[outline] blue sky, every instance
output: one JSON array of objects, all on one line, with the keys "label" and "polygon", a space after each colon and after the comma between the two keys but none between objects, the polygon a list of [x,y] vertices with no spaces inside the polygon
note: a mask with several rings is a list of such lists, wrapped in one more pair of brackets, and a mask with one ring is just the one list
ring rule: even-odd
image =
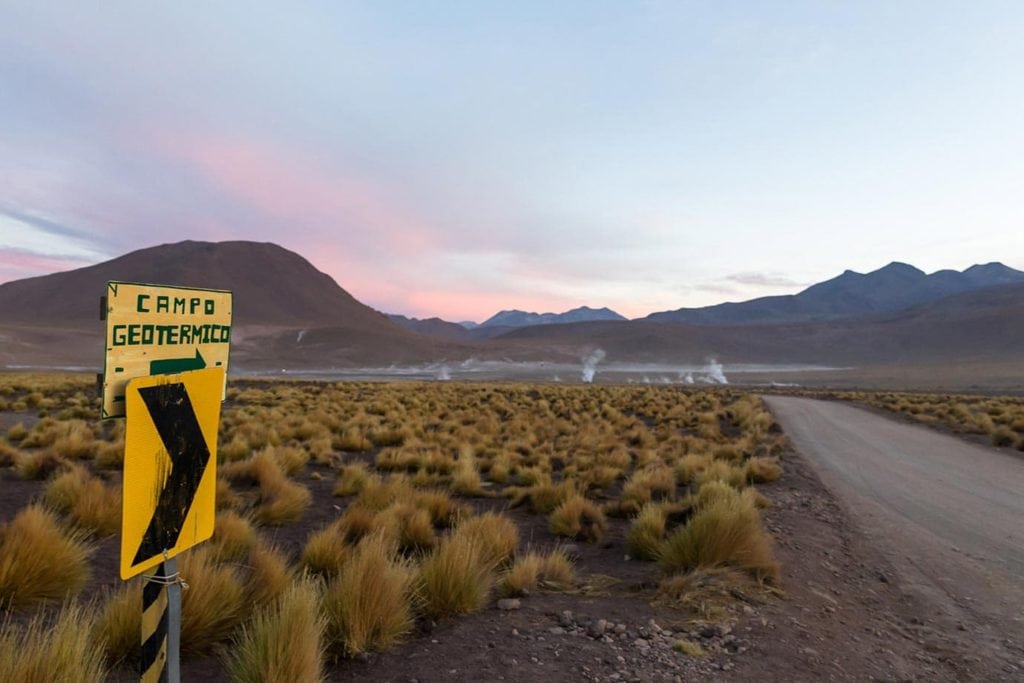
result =
[{"label": "blue sky", "polygon": [[1016,2],[532,2],[216,3],[0,3],[0,282],[95,263],[136,248],[185,239],[273,241],[301,253],[361,300],[385,311],[481,320],[500,308],[547,310],[607,305],[629,315],[798,290],[849,268],[866,272],[897,259],[931,270],[997,260],[1024,269],[1024,5]]}]

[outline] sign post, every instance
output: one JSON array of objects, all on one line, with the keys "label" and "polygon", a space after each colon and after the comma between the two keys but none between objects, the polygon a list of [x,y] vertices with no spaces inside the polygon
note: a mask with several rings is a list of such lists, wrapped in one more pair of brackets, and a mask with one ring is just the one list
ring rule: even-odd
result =
[{"label": "sign post", "polygon": [[224,398],[231,328],[232,294],[225,291],[110,282],[101,309],[107,322],[105,366],[102,384],[102,418],[126,417],[120,575],[125,580],[148,571],[143,588],[140,680],[144,683],[180,683],[181,590],[188,587],[179,577],[175,556],[212,536],[215,521],[216,453],[221,403]]},{"label": "sign post", "polygon": [[181,584],[174,559],[159,564],[154,575],[143,585],[142,640],[142,649],[140,661],[140,682],[145,683],[179,683],[180,677]]}]

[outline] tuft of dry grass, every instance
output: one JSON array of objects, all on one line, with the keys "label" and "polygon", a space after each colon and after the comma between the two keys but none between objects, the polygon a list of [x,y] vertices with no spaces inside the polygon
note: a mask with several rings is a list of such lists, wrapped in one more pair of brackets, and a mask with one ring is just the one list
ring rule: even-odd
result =
[{"label": "tuft of dry grass", "polygon": [[495,567],[482,559],[483,549],[478,539],[473,535],[455,533],[443,539],[435,550],[425,558],[421,565],[418,578],[419,594],[422,600],[422,610],[426,616],[433,618],[469,613],[480,610],[485,604],[494,579],[493,572]]},{"label": "tuft of dry grass", "polygon": [[415,498],[415,491],[407,477],[403,475],[391,475],[384,479],[375,476],[368,478],[358,496],[357,501],[358,505],[372,512],[381,512],[397,501],[407,501]]},{"label": "tuft of dry grass", "polygon": [[498,586],[499,592],[507,596],[525,596],[541,588],[564,590],[570,588],[575,582],[575,573],[568,557],[562,550],[556,549],[547,554],[531,551],[519,557],[503,576]]},{"label": "tuft of dry grass", "polygon": [[300,448],[280,446],[274,447],[272,446],[267,449],[275,460],[279,467],[286,476],[294,476],[301,473],[310,459],[310,455],[304,450]]},{"label": "tuft of dry grass", "polygon": [[7,440],[12,443],[21,443],[28,435],[28,431],[22,422],[18,422],[9,428],[6,433]]},{"label": "tuft of dry grass", "polygon": [[698,485],[703,485],[708,482],[714,481],[718,481],[726,483],[735,488],[740,488],[746,485],[747,477],[747,472],[745,467],[732,465],[725,461],[721,460],[713,460],[694,478]]},{"label": "tuft of dry grass", "polygon": [[332,444],[334,448],[340,451],[355,452],[363,452],[373,449],[373,443],[364,435],[355,428],[349,428],[344,432],[337,435]]},{"label": "tuft of dry grass", "polygon": [[466,496],[481,496],[485,495],[479,470],[478,470],[472,448],[467,446],[462,448],[457,463],[456,469],[452,476],[451,487],[454,493]]},{"label": "tuft of dry grass", "polygon": [[482,515],[469,518],[460,523],[456,530],[457,535],[469,537],[480,550],[480,559],[486,564],[497,567],[507,563],[514,555],[519,542],[519,533],[518,528],[512,520],[506,516],[495,512],[487,512]]},{"label": "tuft of dry grass", "polygon": [[95,625],[96,640],[101,643],[106,660],[112,667],[125,661],[137,659],[139,654],[142,608],[142,581],[132,580],[109,592],[103,601]]},{"label": "tuft of dry grass", "polygon": [[307,540],[302,553],[301,562],[308,570],[316,574],[328,577],[334,576],[340,572],[348,557],[350,549],[346,543],[345,532],[338,521],[311,534]]},{"label": "tuft of dry grass", "polygon": [[746,464],[746,477],[749,482],[754,483],[764,483],[774,481],[778,479],[782,476],[782,468],[779,464],[778,458],[772,457],[755,457],[749,459]]},{"label": "tuft of dry grass", "polygon": [[436,542],[436,537],[429,512],[408,503],[397,503],[378,515],[375,521],[377,527],[384,530],[388,537],[396,540],[400,548],[407,551],[425,549],[433,547]]},{"label": "tuft of dry grass", "polygon": [[229,480],[249,483],[258,485],[259,492],[256,504],[251,513],[253,518],[259,525],[278,526],[292,523],[299,520],[311,503],[312,495],[307,488],[287,478],[272,453],[265,449],[247,460],[230,463],[221,468],[222,475]]},{"label": "tuft of dry grass", "polygon": [[246,593],[236,569],[230,566],[217,564],[209,547],[201,546],[181,556],[180,575],[189,586],[188,590],[182,590],[182,623],[181,646],[184,652],[208,652],[228,639],[236,627],[242,623],[247,615]]},{"label": "tuft of dry grass", "polygon": [[214,532],[211,540],[210,547],[215,559],[219,561],[237,561],[245,557],[249,552],[256,540],[256,533],[248,519],[232,511],[219,512],[216,517]]},{"label": "tuft of dry grass", "polygon": [[306,683],[317,683],[324,680],[324,640],[326,622],[319,609],[322,599],[322,592],[318,583],[310,578],[301,578],[289,586],[278,599],[260,609],[247,624],[242,627],[228,656],[228,669],[233,680],[242,683],[267,683],[275,681],[292,681]]},{"label": "tuft of dry grass", "polygon": [[540,578],[543,585],[556,590],[565,590],[571,588],[576,582],[576,577],[572,562],[563,548],[557,548],[542,556]]},{"label": "tuft of dry grass", "polygon": [[286,557],[282,551],[259,540],[250,549],[247,560],[247,565],[249,572],[246,586],[249,602],[256,605],[264,605],[280,597],[292,582],[293,574]]},{"label": "tuft of dry grass", "polygon": [[344,466],[340,473],[338,482],[333,492],[334,496],[345,496],[354,495],[360,493],[371,476],[365,464],[360,462]]},{"label": "tuft of dry grass", "polygon": [[0,627],[0,673],[5,681],[21,683],[52,683],[56,682],[101,683],[107,679],[102,649],[95,647],[90,637],[93,631],[94,616],[87,610],[74,604],[63,607],[52,624],[47,614],[40,612],[22,630],[6,619]]},{"label": "tuft of dry grass", "polygon": [[992,430],[990,434],[990,439],[992,444],[997,447],[1005,447],[1015,445],[1017,438],[1017,433],[1008,427],[1004,426],[1000,426]]},{"label": "tuft of dry grass", "polygon": [[521,491],[511,504],[514,508],[528,499],[532,512],[539,514],[548,514],[568,499],[579,493],[573,481],[564,481],[558,485],[548,481],[543,481]]},{"label": "tuft of dry grass", "polygon": [[415,573],[408,561],[395,556],[391,542],[382,534],[374,534],[365,538],[358,544],[338,575],[328,585],[323,605],[328,618],[328,631],[331,641],[339,645],[347,655],[353,655],[370,650],[383,650],[397,643],[413,628],[413,610],[412,603]]},{"label": "tuft of dry grass", "polygon": [[416,493],[414,504],[418,507],[425,510],[429,513],[432,524],[442,527],[451,527],[465,514],[466,510],[462,505],[453,501],[447,492],[438,490],[423,490]]},{"label": "tuft of dry grass", "polygon": [[774,580],[778,578],[779,567],[773,556],[770,539],[762,525],[760,516],[751,498],[741,495],[733,490],[726,491],[720,485],[705,492],[703,488],[698,495],[698,503],[696,511],[686,524],[669,536],[659,551],[659,564],[666,573],[676,573],[695,569],[727,566],[740,568],[763,580]]},{"label": "tuft of dry grass", "polygon": [[18,453],[14,466],[16,472],[20,478],[28,480],[42,480],[47,478],[64,467],[68,466],[68,461],[56,454],[49,451],[36,451]]},{"label": "tuft of dry grass", "polygon": [[508,596],[523,596],[528,595],[539,587],[540,575],[543,558],[540,554],[532,551],[517,558],[498,583],[498,589],[500,594]]},{"label": "tuft of dry grass", "polygon": [[0,467],[9,467],[14,465],[22,455],[20,451],[6,441],[0,439]]},{"label": "tuft of dry grass", "polygon": [[597,541],[603,538],[607,525],[604,513],[594,503],[580,495],[575,495],[564,502],[552,512],[549,518],[549,527],[552,533],[571,538],[583,538],[589,541]]},{"label": "tuft of dry grass", "polygon": [[108,487],[99,479],[92,476],[82,467],[76,465],[59,474],[46,485],[43,496],[45,502],[59,512],[66,514],[71,522],[77,527],[100,536],[107,536],[119,533],[121,526],[121,493],[119,489]]},{"label": "tuft of dry grass", "polygon": [[15,609],[21,609],[41,599],[57,599],[76,594],[83,588],[90,572],[87,563],[90,552],[79,533],[63,531],[55,515],[38,505],[31,505],[21,510],[8,524],[0,526],[0,604],[6,604]]},{"label": "tuft of dry grass", "polygon": [[113,443],[105,442],[100,443],[97,449],[94,462],[97,468],[109,470],[116,470],[123,467],[124,455],[124,441],[118,441]]},{"label": "tuft of dry grass", "polygon": [[650,503],[643,507],[632,523],[626,537],[627,550],[632,557],[644,560],[656,560],[663,541],[666,529],[667,517],[665,510],[661,505]]}]

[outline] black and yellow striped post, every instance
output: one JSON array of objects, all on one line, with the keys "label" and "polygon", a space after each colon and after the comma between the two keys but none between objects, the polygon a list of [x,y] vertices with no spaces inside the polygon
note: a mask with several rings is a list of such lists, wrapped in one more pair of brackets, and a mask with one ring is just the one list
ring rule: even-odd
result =
[{"label": "black and yellow striped post", "polygon": [[140,679],[142,683],[180,683],[179,651],[180,647],[181,603],[181,583],[178,576],[175,559],[168,559],[159,565],[154,575],[144,576],[142,613]]}]

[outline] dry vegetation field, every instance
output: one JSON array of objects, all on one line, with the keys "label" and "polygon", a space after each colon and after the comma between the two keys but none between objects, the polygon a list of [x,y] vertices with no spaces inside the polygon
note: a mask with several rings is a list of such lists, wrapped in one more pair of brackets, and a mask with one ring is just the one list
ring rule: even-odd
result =
[{"label": "dry vegetation field", "polygon": [[902,415],[919,423],[949,430],[957,434],[981,436],[995,446],[1014,448],[1019,451],[1024,451],[1024,397],[892,392],[814,392],[818,396],[856,402]]},{"label": "dry vegetation field", "polygon": [[[364,652],[382,651],[418,635],[423,625],[490,608],[498,599],[541,600],[546,592],[580,593],[615,582],[616,563],[639,567],[651,577],[648,599],[673,608],[685,619],[714,620],[737,590],[770,591],[780,572],[758,510],[771,503],[754,485],[778,479],[785,438],[757,397],[726,389],[689,390],[676,387],[533,386],[521,384],[231,382],[220,431],[216,532],[213,540],[183,555],[183,660],[214,660],[237,681],[315,681]],[[77,376],[7,374],[0,377],[0,676],[4,681],[99,680],[131,669],[138,649],[141,583],[116,579],[124,420],[100,422],[92,379]],[[700,645],[680,639],[678,657],[700,654]],[[1002,424],[1003,412],[982,408],[989,422]],[[1022,430],[1020,404],[1006,429]]]}]

